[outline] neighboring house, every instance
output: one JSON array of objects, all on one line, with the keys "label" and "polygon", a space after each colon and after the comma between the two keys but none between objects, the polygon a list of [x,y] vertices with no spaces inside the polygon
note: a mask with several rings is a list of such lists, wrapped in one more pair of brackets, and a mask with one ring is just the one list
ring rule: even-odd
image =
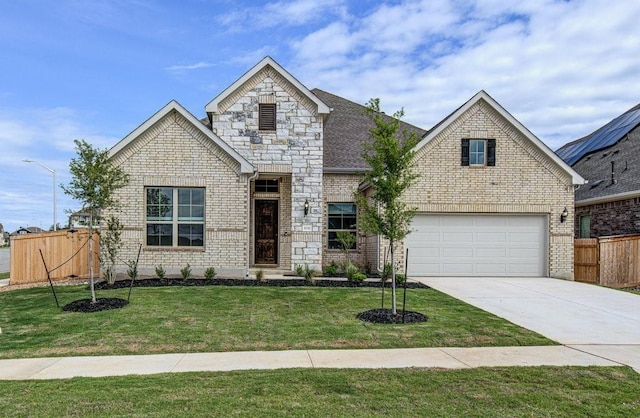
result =
[{"label": "neighboring house", "polygon": [[[271,58],[266,57],[206,105],[207,118],[202,122],[173,100],[109,150],[111,161],[130,174],[130,183],[117,193],[122,206],[118,215],[124,227],[121,259],[135,259],[140,244],[144,247],[139,268],[149,273],[159,264],[174,273],[188,263],[198,272],[212,265],[222,274],[245,276],[251,268],[269,268],[290,271],[299,265],[321,266],[344,259],[336,238],[337,231],[349,231],[358,237],[350,258],[372,270],[380,268],[384,259],[384,241],[358,231],[354,193],[369,193],[361,187],[362,174],[367,168],[361,156],[362,142],[370,140],[368,133],[371,123],[364,114],[364,107],[321,90],[309,90]],[[416,170],[421,176],[406,198],[419,209],[411,233],[405,243],[409,251],[409,275],[475,276],[572,276],[573,260],[572,214],[574,185],[582,184],[583,179],[482,90],[430,131],[406,124],[402,126],[423,137],[416,149]],[[569,210],[569,222],[560,222],[564,208]]]},{"label": "neighboring house", "polygon": [[3,225],[0,222],[0,247],[8,244],[8,234],[5,233]]},{"label": "neighboring house", "polygon": [[27,234],[34,233],[40,233],[44,232],[44,230],[38,227],[20,227],[20,228],[10,234],[10,236]]},{"label": "neighboring house", "polygon": [[584,238],[631,234],[640,234],[640,105],[637,105],[587,136],[567,144],[560,148],[557,153],[589,182],[575,191],[575,238]]},{"label": "neighboring house", "polygon": [[[72,213],[69,217],[68,225],[70,229],[84,228],[88,228],[91,216],[89,212],[83,208],[77,211]],[[94,218],[93,225],[94,223],[94,227],[98,227],[100,222],[98,218]]]}]

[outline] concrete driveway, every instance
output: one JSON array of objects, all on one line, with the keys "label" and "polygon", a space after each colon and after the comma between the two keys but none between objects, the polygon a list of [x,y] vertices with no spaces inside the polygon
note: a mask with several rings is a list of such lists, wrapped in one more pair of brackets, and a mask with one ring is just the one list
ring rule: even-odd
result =
[{"label": "concrete driveway", "polygon": [[577,348],[583,351],[613,359],[640,370],[640,295],[582,283],[548,278],[485,278],[428,277],[415,279],[435,289],[543,335],[561,344]]}]

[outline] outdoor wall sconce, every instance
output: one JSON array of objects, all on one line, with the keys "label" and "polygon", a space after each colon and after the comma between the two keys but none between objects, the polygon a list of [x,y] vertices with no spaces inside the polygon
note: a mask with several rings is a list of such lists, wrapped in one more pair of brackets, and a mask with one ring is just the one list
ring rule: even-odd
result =
[{"label": "outdoor wall sconce", "polygon": [[561,224],[562,223],[564,223],[568,217],[569,214],[566,206],[561,214],[560,219]]},{"label": "outdoor wall sconce", "polygon": [[308,215],[309,209],[309,204],[308,199],[305,199],[304,208],[304,216],[306,217]]}]

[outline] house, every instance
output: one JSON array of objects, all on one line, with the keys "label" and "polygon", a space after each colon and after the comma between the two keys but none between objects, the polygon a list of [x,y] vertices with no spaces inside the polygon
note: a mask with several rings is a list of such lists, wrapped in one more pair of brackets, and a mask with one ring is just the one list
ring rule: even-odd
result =
[{"label": "house", "polygon": [[[71,229],[88,228],[91,217],[89,211],[83,208],[74,212],[69,215],[68,227]],[[99,227],[99,218],[94,218],[93,222],[95,227]]]},{"label": "house", "polygon": [[34,233],[40,233],[44,232],[44,230],[38,227],[20,227],[20,228],[10,234],[10,236],[27,234]]},{"label": "house", "polygon": [[[323,266],[344,258],[336,238],[337,231],[347,231],[358,237],[350,259],[374,271],[383,265],[386,242],[358,230],[354,192],[369,193],[360,183],[367,167],[360,155],[362,141],[367,141],[370,122],[363,113],[364,107],[324,91],[308,89],[269,56],[265,58],[205,105],[206,119],[200,120],[175,101],[170,102],[110,149],[110,160],[130,174],[130,183],[117,192],[122,206],[118,215],[124,227],[121,259],[135,259],[139,246],[144,247],[139,270],[150,272],[159,264],[173,274],[188,263],[198,272],[212,265],[222,274],[244,276],[254,267],[290,271],[299,265]],[[429,131],[403,124],[422,138],[416,149],[416,169],[421,176],[407,196],[407,201],[418,208],[412,232],[404,243],[409,250],[409,275],[499,275],[572,277],[573,260],[573,186],[583,183],[583,179],[485,92],[481,91]],[[560,215],[566,210],[570,221]]]},{"label": "house", "polygon": [[575,238],[584,238],[631,234],[640,234],[640,105],[637,105],[585,137],[569,143],[560,148],[557,152],[571,167],[589,182],[575,191]]},{"label": "house", "polygon": [[3,246],[5,246],[9,244],[9,234],[5,232],[3,225],[0,222],[0,247]]}]

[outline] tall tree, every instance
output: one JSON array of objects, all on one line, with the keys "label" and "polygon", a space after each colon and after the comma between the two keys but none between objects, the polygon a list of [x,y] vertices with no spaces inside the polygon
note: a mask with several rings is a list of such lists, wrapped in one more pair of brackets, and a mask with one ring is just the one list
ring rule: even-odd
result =
[{"label": "tall tree", "polygon": [[370,167],[363,179],[372,188],[371,203],[366,196],[359,196],[358,204],[362,211],[358,224],[364,231],[381,235],[389,241],[390,259],[391,259],[392,309],[393,314],[397,314],[396,290],[395,246],[409,234],[411,222],[415,213],[416,209],[408,206],[402,199],[404,193],[414,183],[418,176],[413,170],[415,152],[414,148],[420,140],[416,133],[401,129],[401,119],[405,112],[401,109],[389,117],[380,111],[380,100],[376,98],[371,100],[366,104],[367,113],[375,125],[369,130],[373,141],[363,145],[363,157]]},{"label": "tall tree", "polygon": [[64,192],[82,203],[84,208],[89,211],[89,277],[92,302],[96,302],[94,283],[93,259],[93,231],[94,219],[98,219],[107,209],[116,209],[119,203],[114,194],[118,189],[127,185],[129,179],[127,174],[119,167],[113,166],[109,158],[107,149],[100,150],[95,148],[84,140],[74,140],[77,156],[70,161],[71,182],[67,185],[61,185]]}]

